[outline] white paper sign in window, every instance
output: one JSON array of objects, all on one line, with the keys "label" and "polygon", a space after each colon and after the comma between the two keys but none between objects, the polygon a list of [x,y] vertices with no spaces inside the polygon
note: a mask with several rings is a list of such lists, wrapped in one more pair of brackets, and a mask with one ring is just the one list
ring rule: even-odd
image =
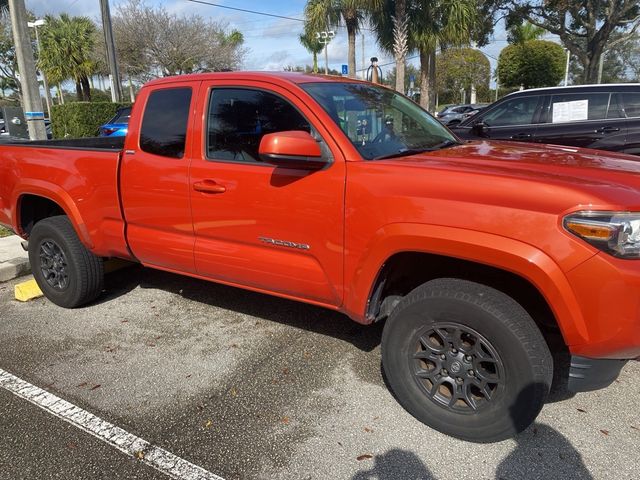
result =
[{"label": "white paper sign in window", "polygon": [[552,123],[558,123],[575,121],[588,120],[588,111],[589,103],[588,99],[564,102],[557,102],[553,103],[553,108]]}]

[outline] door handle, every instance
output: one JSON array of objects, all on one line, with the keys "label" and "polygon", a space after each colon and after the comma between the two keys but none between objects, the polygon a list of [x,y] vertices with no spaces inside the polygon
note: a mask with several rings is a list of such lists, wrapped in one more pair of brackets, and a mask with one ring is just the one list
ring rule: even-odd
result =
[{"label": "door handle", "polygon": [[620,131],[620,129],[616,127],[606,126],[604,127],[602,127],[596,130],[597,133],[611,133]]},{"label": "door handle", "polygon": [[199,192],[206,193],[215,194],[222,193],[226,192],[226,187],[217,183],[213,180],[209,179],[194,183],[193,186],[194,190]]},{"label": "door handle", "polygon": [[512,136],[511,139],[516,140],[524,140],[529,139],[533,136],[531,134],[521,133],[520,133]]}]

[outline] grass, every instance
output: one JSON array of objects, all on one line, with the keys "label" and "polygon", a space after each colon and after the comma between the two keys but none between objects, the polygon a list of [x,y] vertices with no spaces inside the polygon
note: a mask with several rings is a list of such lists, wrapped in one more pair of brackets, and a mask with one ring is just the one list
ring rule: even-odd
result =
[{"label": "grass", "polygon": [[0,237],[5,237],[13,234],[13,232],[1,226],[0,227]]}]

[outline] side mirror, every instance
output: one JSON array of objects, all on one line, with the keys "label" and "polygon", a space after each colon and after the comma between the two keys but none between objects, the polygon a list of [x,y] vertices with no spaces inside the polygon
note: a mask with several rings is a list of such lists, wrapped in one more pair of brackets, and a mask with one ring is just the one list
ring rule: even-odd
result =
[{"label": "side mirror", "polygon": [[488,131],[488,127],[485,123],[480,120],[480,121],[477,122],[473,124],[472,130],[474,134],[479,135],[483,135],[487,133]]},{"label": "side mirror", "polygon": [[315,170],[323,168],[328,162],[322,156],[322,152],[318,143],[308,132],[302,131],[285,131],[264,135],[261,140],[259,147],[259,155],[261,160],[267,163],[282,167],[310,170]]}]

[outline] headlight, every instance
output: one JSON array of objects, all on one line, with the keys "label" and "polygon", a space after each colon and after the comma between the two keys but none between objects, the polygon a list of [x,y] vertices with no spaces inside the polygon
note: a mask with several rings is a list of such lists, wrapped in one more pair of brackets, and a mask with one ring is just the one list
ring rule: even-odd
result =
[{"label": "headlight", "polygon": [[631,259],[640,259],[640,212],[609,212],[583,211],[566,216],[563,223],[565,230],[581,238],[597,248],[617,257]]}]

